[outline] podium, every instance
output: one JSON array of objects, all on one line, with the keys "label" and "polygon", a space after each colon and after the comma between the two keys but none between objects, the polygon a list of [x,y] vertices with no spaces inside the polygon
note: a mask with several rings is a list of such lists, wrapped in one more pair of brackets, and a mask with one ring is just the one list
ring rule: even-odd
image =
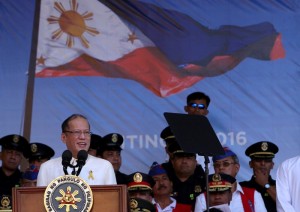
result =
[{"label": "podium", "polygon": [[[92,212],[98,212],[102,211],[109,212],[128,212],[128,198],[127,189],[126,185],[104,185],[102,186],[90,186],[93,193],[93,199],[94,199],[93,203]],[[13,201],[13,212],[46,212],[44,204],[44,193],[47,187],[18,187],[13,189],[12,197]]]}]

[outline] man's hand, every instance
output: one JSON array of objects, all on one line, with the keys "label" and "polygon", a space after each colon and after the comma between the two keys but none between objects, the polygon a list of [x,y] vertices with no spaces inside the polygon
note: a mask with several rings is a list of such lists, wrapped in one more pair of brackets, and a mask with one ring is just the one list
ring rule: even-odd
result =
[{"label": "man's hand", "polygon": [[266,170],[268,169],[261,168],[259,169],[254,169],[254,173],[255,181],[256,183],[263,187],[268,183],[269,175],[268,171]]}]

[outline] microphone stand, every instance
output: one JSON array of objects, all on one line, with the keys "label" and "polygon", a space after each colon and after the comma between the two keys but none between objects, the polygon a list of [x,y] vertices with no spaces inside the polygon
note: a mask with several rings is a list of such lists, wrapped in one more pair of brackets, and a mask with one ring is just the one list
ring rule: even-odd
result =
[{"label": "microphone stand", "polygon": [[75,175],[76,171],[75,169],[77,166],[78,165],[74,166],[70,164],[70,167],[74,169],[72,170],[71,174],[74,175]]},{"label": "microphone stand", "polygon": [[67,167],[69,166],[64,165],[63,168],[64,174],[67,175],[68,175]]},{"label": "microphone stand", "polygon": [[83,166],[82,164],[78,165],[78,167],[79,167],[76,174],[77,177],[79,175]]},{"label": "microphone stand", "polygon": [[206,189],[206,210],[209,212],[209,184],[208,180],[209,182],[208,178],[209,172],[208,165],[209,161],[210,163],[209,158],[207,154],[205,155],[204,155],[205,173]]}]

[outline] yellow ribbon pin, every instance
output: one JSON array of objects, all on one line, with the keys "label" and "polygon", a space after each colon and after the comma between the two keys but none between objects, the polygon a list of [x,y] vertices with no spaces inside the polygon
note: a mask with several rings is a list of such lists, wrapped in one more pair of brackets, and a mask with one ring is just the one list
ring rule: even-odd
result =
[{"label": "yellow ribbon pin", "polygon": [[90,169],[88,179],[90,179],[94,180],[93,171],[91,170]]}]

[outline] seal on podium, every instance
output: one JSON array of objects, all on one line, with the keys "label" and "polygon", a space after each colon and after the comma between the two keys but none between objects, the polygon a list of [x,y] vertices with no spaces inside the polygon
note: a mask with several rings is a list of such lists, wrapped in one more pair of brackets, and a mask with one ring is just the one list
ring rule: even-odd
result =
[{"label": "seal on podium", "polygon": [[44,196],[44,205],[47,212],[51,212],[64,211],[68,212],[77,211],[89,212],[93,205],[93,196],[92,191],[90,187],[84,180],[77,176],[73,175],[66,175],[55,178],[48,186],[45,191]]}]

